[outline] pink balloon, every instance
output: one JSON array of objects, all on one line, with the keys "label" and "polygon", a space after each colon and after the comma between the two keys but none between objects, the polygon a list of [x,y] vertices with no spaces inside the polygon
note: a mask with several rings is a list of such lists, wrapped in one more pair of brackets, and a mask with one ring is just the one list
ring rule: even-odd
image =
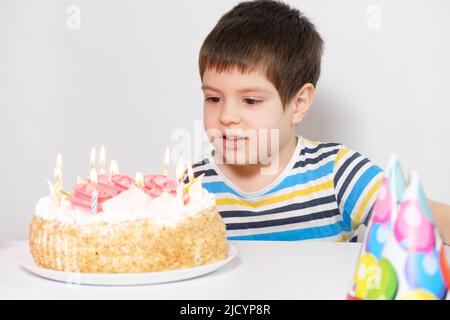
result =
[{"label": "pink balloon", "polygon": [[427,252],[433,249],[435,243],[434,226],[430,223],[421,210],[419,203],[415,201],[409,200],[402,203],[394,228],[394,233],[397,240],[404,249],[410,252]]},{"label": "pink balloon", "polygon": [[378,194],[377,200],[374,207],[373,212],[372,218],[375,223],[379,223],[384,224],[388,222],[390,218],[391,214],[391,202],[392,200],[389,187],[389,183],[387,179],[383,178],[382,184],[379,189]]}]

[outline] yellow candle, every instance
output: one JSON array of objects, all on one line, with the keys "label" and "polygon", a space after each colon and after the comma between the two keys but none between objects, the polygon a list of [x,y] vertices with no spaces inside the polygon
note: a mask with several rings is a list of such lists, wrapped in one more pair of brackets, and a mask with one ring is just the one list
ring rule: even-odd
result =
[{"label": "yellow candle", "polygon": [[61,202],[62,190],[62,155],[58,153],[56,160],[56,167],[54,171],[55,181],[54,186],[53,184],[54,194],[54,199],[57,206],[59,206]]}]

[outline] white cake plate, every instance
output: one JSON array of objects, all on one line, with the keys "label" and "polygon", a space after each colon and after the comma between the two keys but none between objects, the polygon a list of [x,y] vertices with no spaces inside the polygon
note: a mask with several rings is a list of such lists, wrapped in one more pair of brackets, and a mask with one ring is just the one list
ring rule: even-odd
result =
[{"label": "white cake plate", "polygon": [[228,255],[226,259],[213,263],[197,267],[159,272],[137,273],[79,273],[59,271],[41,268],[35,264],[29,251],[24,252],[19,256],[21,265],[26,269],[32,273],[47,279],[55,280],[61,282],[72,285],[95,285],[114,286],[137,285],[144,285],[171,282],[189,279],[205,275],[210,273],[224,266],[232,260],[237,254],[237,249],[229,243],[228,248]]}]

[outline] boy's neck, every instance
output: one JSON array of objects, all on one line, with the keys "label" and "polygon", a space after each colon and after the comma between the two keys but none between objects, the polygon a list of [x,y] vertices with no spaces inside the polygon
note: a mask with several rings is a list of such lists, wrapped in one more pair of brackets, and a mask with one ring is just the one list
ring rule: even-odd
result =
[{"label": "boy's neck", "polygon": [[[277,153],[272,155],[272,159],[270,163],[264,164],[259,163],[246,165],[218,164],[219,167],[226,176],[241,189],[246,192],[255,192],[265,187],[277,179],[282,171],[284,170],[289,163],[296,148],[297,144],[297,138],[295,133],[289,140]],[[272,174],[261,174],[262,170],[271,166],[273,161],[278,161],[278,166],[275,170],[271,170]],[[274,158],[278,156],[278,159]]]}]

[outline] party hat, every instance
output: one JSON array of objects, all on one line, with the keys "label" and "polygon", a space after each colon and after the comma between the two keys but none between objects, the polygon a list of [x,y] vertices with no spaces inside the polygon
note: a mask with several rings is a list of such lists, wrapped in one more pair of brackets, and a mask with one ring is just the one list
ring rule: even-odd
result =
[{"label": "party hat", "polygon": [[354,282],[348,297],[358,299],[444,299],[449,285],[448,280],[448,265],[445,258],[444,248],[437,229],[417,173],[412,171],[408,185],[406,183],[397,157],[392,156],[386,175],[380,188],[371,219],[362,252],[358,261],[354,278]]}]

